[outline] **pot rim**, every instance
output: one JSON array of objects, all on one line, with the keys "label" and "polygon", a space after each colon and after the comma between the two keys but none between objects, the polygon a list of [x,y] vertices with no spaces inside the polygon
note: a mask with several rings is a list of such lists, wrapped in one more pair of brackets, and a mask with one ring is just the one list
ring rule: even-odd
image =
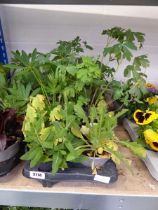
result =
[{"label": "pot rim", "polygon": [[0,162],[6,161],[7,160],[11,158],[18,153],[18,152],[20,148],[20,141],[16,141],[15,143],[5,149],[6,150],[0,151]]}]

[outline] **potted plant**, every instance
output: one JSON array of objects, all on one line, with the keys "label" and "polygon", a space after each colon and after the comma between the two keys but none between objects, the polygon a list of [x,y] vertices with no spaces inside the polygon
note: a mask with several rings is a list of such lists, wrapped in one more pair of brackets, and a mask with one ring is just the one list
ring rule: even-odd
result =
[{"label": "potted plant", "polygon": [[[144,38],[142,33],[134,32],[116,27],[102,32],[108,35],[108,43],[104,49],[103,56],[100,60],[87,56],[81,56],[83,49],[80,38],[77,38],[71,41],[60,41],[57,48],[46,54],[40,53],[35,50],[29,54],[23,51],[14,53],[14,57],[11,64],[6,67],[14,69],[13,73],[15,84],[20,80],[25,85],[30,81],[33,90],[37,88],[39,94],[32,98],[30,98],[30,102],[27,107],[26,114],[23,126],[23,131],[28,150],[22,159],[29,160],[31,167],[44,162],[52,162],[52,171],[54,175],[60,169],[68,168],[68,161],[79,161],[84,157],[88,150],[92,152],[92,156],[106,153],[119,162],[119,160],[126,162],[120,153],[115,150],[119,148],[113,145],[122,145],[127,147],[137,154],[144,155],[144,150],[139,144],[132,142],[119,141],[112,131],[117,124],[117,118],[121,114],[115,115],[110,117],[104,102],[104,96],[106,92],[115,86],[114,74],[124,59],[131,62],[132,56],[130,49],[136,50],[135,39],[138,44],[138,49],[143,44]],[[140,73],[140,66],[147,66],[148,62],[145,56],[141,56],[133,60],[133,66],[127,68],[126,73],[133,73],[132,77],[138,74],[141,79],[145,76]],[[114,64],[117,63],[117,67],[114,68],[102,61],[107,59]],[[102,142],[102,136],[106,141],[107,145],[103,147]],[[84,129],[90,130],[88,134],[84,134]],[[111,47],[111,41],[118,42]],[[96,132],[100,138],[94,140],[93,135],[96,139]],[[85,41],[84,46],[91,49]],[[110,146],[107,146],[109,138],[110,138]],[[130,80],[132,85],[132,81],[136,81],[136,78]],[[97,119],[91,119],[91,115]],[[102,120],[104,115],[106,120]],[[109,127],[107,122],[111,123]],[[93,170],[97,168],[94,165]],[[91,134],[91,139],[88,135]],[[116,89],[120,88],[118,85]]]},{"label": "potted plant", "polygon": [[158,140],[157,136],[158,136],[157,132],[158,128],[158,96],[156,95],[146,99],[146,108],[145,110],[137,109],[134,113],[133,117],[135,122],[138,126],[138,130],[137,131],[139,135],[138,141],[145,147],[154,151],[158,151]]},{"label": "potted plant", "polygon": [[0,95],[0,176],[2,176],[8,173],[18,162],[21,155],[23,151],[23,144],[21,140],[23,139],[23,135],[21,130],[24,117],[25,108],[28,101],[29,97],[33,92],[31,89],[31,85],[29,84],[25,87],[22,83],[18,83],[12,82],[12,78],[9,78],[9,75],[7,70],[4,66],[0,66],[0,81],[1,79],[0,86],[1,90]]},{"label": "potted plant", "polygon": [[98,102],[97,106],[91,105],[89,115],[87,116],[81,106],[75,104],[75,112],[79,119],[83,122],[80,129],[77,133],[78,137],[83,138],[85,143],[84,145],[79,148],[84,147],[84,154],[89,158],[82,164],[92,167],[93,173],[97,173],[97,168],[100,168],[110,157],[114,162],[118,163],[123,162],[129,168],[130,163],[119,150],[120,146],[127,147],[136,155],[143,157],[146,155],[141,145],[133,142],[129,142],[118,138],[113,130],[116,128],[118,118],[128,110],[122,110],[116,114],[113,112],[108,112],[106,103],[103,99]]},{"label": "potted plant", "polygon": [[[146,166],[153,177],[157,180],[158,180],[158,166],[157,168],[158,158],[157,154],[158,148],[158,132],[157,134],[158,126],[158,95],[153,95],[155,96],[148,97],[144,102],[144,108],[136,109],[133,115],[134,122],[130,121],[126,118],[126,125],[125,127],[129,134],[132,140],[139,143],[140,144],[146,149],[146,154],[147,152],[146,158],[142,158]],[[157,93],[157,90],[155,86],[150,84],[150,86],[148,83],[147,87],[151,90],[152,88],[152,93]]]},{"label": "potted plant", "polygon": [[[60,169],[68,168],[68,162],[83,162],[86,158],[85,158],[88,154],[94,158],[97,157],[105,159],[110,157],[117,162],[123,161],[129,167],[129,161],[124,158],[122,154],[118,150],[118,145],[124,146],[132,150],[136,155],[145,156],[144,149],[138,144],[134,142],[122,141],[118,139],[114,133],[114,129],[117,124],[117,118],[121,113],[115,114],[106,112],[106,105],[104,100],[98,103],[97,107],[91,106],[89,115],[87,115],[81,105],[66,101],[64,106],[58,105],[52,108],[46,106],[45,99],[43,95],[38,95],[30,99],[30,103],[28,104],[25,119],[23,125],[23,131],[28,150],[22,157],[23,160],[29,160],[31,167],[33,167],[41,163],[47,162],[51,162],[53,176]],[[90,164],[92,168],[92,173],[96,172],[97,166],[95,161]]]},{"label": "potted plant", "polygon": [[22,157],[23,160],[30,160],[30,166],[32,167],[41,163],[51,162],[52,168],[52,173],[54,174],[60,169],[68,168],[67,161],[72,161],[77,159],[82,158],[82,147],[80,150],[80,146],[84,143],[81,141],[77,141],[73,135],[71,131],[77,119],[73,112],[73,104],[70,102],[66,102],[64,109],[60,104],[48,108],[45,97],[42,95],[38,95],[30,99],[30,102],[27,107],[25,119],[23,124],[23,128],[24,140],[27,144],[27,151]]}]

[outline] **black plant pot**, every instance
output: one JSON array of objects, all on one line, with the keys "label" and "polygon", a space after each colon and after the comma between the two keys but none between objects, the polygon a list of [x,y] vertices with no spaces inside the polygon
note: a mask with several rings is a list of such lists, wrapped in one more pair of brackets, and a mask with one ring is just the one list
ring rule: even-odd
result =
[{"label": "black plant pot", "polygon": [[21,143],[20,142],[16,142],[10,146],[5,150],[0,152],[0,176],[3,176],[10,172],[14,167],[18,164],[20,155],[21,155],[20,151],[20,147]]},{"label": "black plant pot", "polygon": [[[83,166],[82,164],[69,162],[68,164],[68,168],[63,171],[61,170],[58,171],[55,176],[52,175],[51,170],[52,164],[50,163],[43,163],[35,167],[31,168],[30,167],[30,162],[26,160],[23,171],[23,175],[28,178],[34,179],[39,181],[42,183],[43,187],[50,187],[54,184],[61,181],[98,181],[96,176],[92,174],[92,172],[90,167]],[[99,177],[103,177],[101,178],[104,179],[108,179],[107,183],[106,180],[105,181],[104,183],[109,184],[114,182],[117,181],[118,175],[118,174],[115,163],[111,160],[109,159],[102,167],[98,172]]]}]

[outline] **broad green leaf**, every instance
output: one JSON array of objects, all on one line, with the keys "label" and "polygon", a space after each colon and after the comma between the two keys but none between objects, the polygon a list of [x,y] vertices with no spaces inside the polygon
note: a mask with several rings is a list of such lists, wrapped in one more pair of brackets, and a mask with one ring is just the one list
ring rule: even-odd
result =
[{"label": "broad green leaf", "polygon": [[41,151],[41,148],[37,147],[32,147],[30,150],[23,155],[21,156],[21,160],[30,160],[34,158],[36,156],[37,152]]},{"label": "broad green leaf", "polygon": [[126,42],[125,45],[129,48],[133,50],[137,50],[137,48],[133,42]]},{"label": "broad green leaf", "polygon": [[47,149],[51,149],[51,151],[54,147],[54,146],[53,142],[50,142],[45,141],[41,142],[43,148]]},{"label": "broad green leaf", "polygon": [[75,159],[76,159],[76,155],[75,152],[72,152],[68,154],[66,158],[66,161],[71,161]]},{"label": "broad green leaf", "polygon": [[62,156],[59,151],[57,153],[56,151],[53,155],[52,169],[52,173],[54,176],[59,169],[62,162]]},{"label": "broad green leaf", "polygon": [[115,89],[113,95],[113,99],[116,100],[120,99],[121,98],[123,93],[122,89]]},{"label": "broad green leaf", "polygon": [[73,146],[69,140],[67,140],[66,142],[65,140],[65,145],[68,150],[72,153],[74,152],[74,150]]},{"label": "broad green leaf", "polygon": [[83,139],[82,133],[81,132],[79,128],[80,127],[75,126],[73,127],[71,127],[71,131],[73,134],[75,136],[79,138]]},{"label": "broad green leaf", "polygon": [[39,147],[35,149],[36,153],[36,155],[32,158],[30,163],[30,167],[33,167],[40,163],[41,158],[43,157],[43,153],[42,148]]},{"label": "broad green leaf", "polygon": [[131,52],[129,51],[127,47],[123,46],[123,53],[124,51],[123,57],[127,59],[128,61],[132,61],[131,60],[133,56]]},{"label": "broad green leaf", "polygon": [[127,77],[131,76],[132,70],[133,70],[133,66],[132,65],[128,65],[125,69],[124,72],[124,76]]}]

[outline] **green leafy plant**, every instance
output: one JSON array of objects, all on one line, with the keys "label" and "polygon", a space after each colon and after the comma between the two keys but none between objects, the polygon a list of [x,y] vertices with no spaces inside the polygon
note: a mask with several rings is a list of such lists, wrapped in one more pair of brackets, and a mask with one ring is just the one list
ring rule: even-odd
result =
[{"label": "green leafy plant", "polygon": [[93,50],[93,47],[89,46],[86,41],[82,41],[80,37],[78,35],[76,38],[70,41],[63,41],[61,40],[57,42],[58,46],[57,48],[53,49],[50,53],[52,56],[53,54],[53,60],[63,65],[74,64],[78,64],[76,63],[80,62],[81,53],[83,53],[85,49]]},{"label": "green leafy plant", "polygon": [[32,167],[42,162],[52,162],[52,173],[54,174],[60,169],[68,168],[67,161],[74,161],[82,159],[82,149],[79,147],[84,143],[81,141],[77,141],[77,139],[73,136],[71,132],[71,128],[75,123],[76,117],[73,113],[73,105],[70,103],[68,101],[63,109],[60,104],[48,110],[44,101],[44,97],[42,95],[38,95],[32,98],[29,104],[28,104],[25,118],[23,126],[23,131],[25,139],[27,143],[28,148],[28,152],[21,157],[25,160],[30,160],[30,166]]},{"label": "green leafy plant", "polygon": [[69,101],[72,101],[77,103],[78,100],[83,104],[88,107],[90,104],[94,104],[105,92],[106,90],[105,85],[104,76],[99,65],[95,59],[87,56],[84,56],[80,58],[81,62],[78,64],[73,65],[71,64],[66,66],[64,65],[58,65],[57,69],[55,69],[55,71],[48,75],[48,78],[46,90],[51,99],[50,101],[53,103],[58,102],[63,105],[65,94]]},{"label": "green leafy plant", "polygon": [[26,106],[29,101],[29,98],[32,94],[32,96],[36,95],[39,91],[39,87],[34,90],[32,90],[32,85],[29,83],[26,85],[19,81],[11,81],[15,79],[13,77],[9,79],[9,75],[7,70],[3,67],[1,67],[0,71],[0,75],[1,81],[0,86],[1,90],[0,95],[0,104],[1,110],[5,111],[7,109],[15,109],[17,114],[24,114],[25,112]]},{"label": "green leafy plant", "polygon": [[[133,53],[138,50],[143,46],[144,38],[144,34],[139,32],[135,32],[117,27],[108,30],[104,30],[102,34],[107,36],[107,42],[100,58],[93,58],[89,56],[82,56],[85,49],[92,49],[92,47],[78,37],[70,41],[59,41],[57,47],[48,53],[40,53],[35,49],[31,54],[24,51],[17,51],[13,53],[12,63],[3,68],[11,70],[12,77],[9,85],[7,88],[7,95],[3,102],[3,106],[8,107],[14,105],[16,109],[20,107],[20,112],[24,112],[27,104],[26,114],[23,126],[23,131],[28,150],[22,159],[30,161],[31,167],[43,162],[52,162],[52,173],[55,174],[58,170],[63,169],[68,167],[68,161],[81,161],[88,151],[94,156],[106,152],[117,162],[124,161],[128,166],[128,162],[119,151],[120,145],[127,147],[133,151],[136,155],[144,156],[145,154],[143,149],[139,144],[126,141],[120,141],[113,132],[117,124],[117,119],[123,112],[116,114],[108,113],[104,100],[105,93],[112,89],[113,93],[113,99],[121,103],[123,107],[131,108],[130,105],[141,101],[142,94],[146,94],[144,86],[146,75],[142,72],[142,68],[146,68],[149,64],[146,55],[134,57]],[[114,80],[115,75],[118,71],[124,61],[128,63],[123,72],[125,77],[130,77],[125,83]],[[28,104],[28,99],[29,95],[36,96],[31,98]],[[2,77],[2,85],[6,81]]]},{"label": "green leafy plant", "polygon": [[66,101],[64,106],[58,105],[48,110],[44,101],[44,97],[40,94],[35,97],[33,97],[27,107],[27,110],[23,126],[23,131],[28,148],[28,152],[22,156],[22,159],[31,161],[30,164],[32,167],[42,162],[52,162],[52,173],[55,174],[59,169],[63,169],[68,167],[67,161],[79,162],[84,160],[85,152],[91,152],[93,156],[102,155],[103,151],[109,153],[112,159],[117,162],[124,161],[128,166],[128,162],[118,150],[118,145],[126,146],[132,150],[136,155],[145,156],[145,150],[138,144],[119,140],[114,133],[114,129],[117,124],[117,119],[124,111],[116,115],[107,112],[105,102],[101,100],[98,104],[97,107],[93,106],[90,109],[89,115],[87,115],[80,104],[76,104]]},{"label": "green leafy plant", "polygon": [[139,144],[127,141],[119,140],[117,136],[115,135],[114,130],[114,129],[117,125],[117,121],[118,117],[119,117],[127,111],[128,110],[122,110],[122,111],[115,114],[112,112],[108,112],[107,110],[107,106],[104,100],[100,100],[96,107],[91,105],[89,116],[87,116],[81,106],[77,104],[74,107],[75,112],[78,118],[82,121],[82,124],[79,129],[79,127],[75,127],[74,131],[73,129],[73,134],[77,137],[83,140],[84,139],[85,144],[79,148],[83,147],[86,154],[92,157],[103,157],[103,158],[107,156],[112,158],[116,163],[124,162],[128,167],[129,163],[129,162],[119,150],[119,146],[124,146],[130,149],[134,154],[139,156],[141,157],[145,157],[145,151],[141,145]]},{"label": "green leafy plant", "polygon": [[[102,35],[107,35],[107,42],[102,55],[101,61],[104,61],[104,69],[107,70],[107,80],[111,75],[111,79],[108,83],[108,88],[113,90],[113,99],[121,104],[123,108],[128,108],[132,112],[128,111],[130,116],[133,111],[133,108],[143,101],[142,100],[147,91],[145,87],[146,79],[146,74],[141,69],[149,67],[149,61],[146,55],[141,55],[134,58],[134,51],[137,51],[143,47],[144,39],[145,34],[138,32],[134,32],[129,29],[124,29],[119,27],[115,27],[107,30],[103,30]],[[128,65],[125,66],[123,71],[124,77],[128,79],[124,82],[116,81],[114,78],[115,75],[122,66],[123,62],[127,62]]]}]

